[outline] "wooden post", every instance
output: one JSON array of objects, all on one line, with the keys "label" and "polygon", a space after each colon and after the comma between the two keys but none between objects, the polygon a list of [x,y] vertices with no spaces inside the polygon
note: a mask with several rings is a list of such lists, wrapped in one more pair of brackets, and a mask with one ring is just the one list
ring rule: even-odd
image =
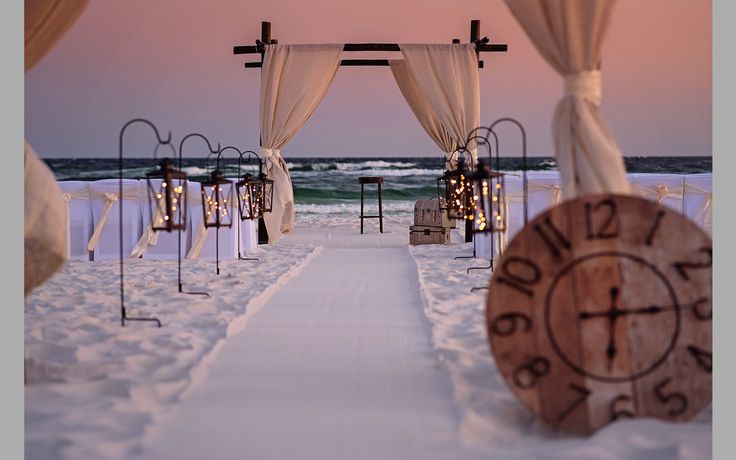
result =
[{"label": "wooden post", "polygon": [[271,42],[271,23],[269,22],[264,21],[262,22],[261,33],[261,41],[266,44],[270,44]]},{"label": "wooden post", "polygon": [[[258,237],[258,244],[268,244],[269,237],[266,225],[264,220],[262,217],[258,219],[258,229],[257,233]],[[265,44],[271,44],[271,23],[263,20],[261,28],[261,41]],[[264,59],[264,54],[262,51],[261,56],[261,65]],[[262,146],[262,140],[259,138],[261,141],[260,145]]]},{"label": "wooden post", "polygon": [[[470,43],[472,43],[480,38],[480,20],[471,20],[470,35]],[[465,242],[473,242],[473,231],[474,223],[472,219],[465,219]],[[466,201],[465,205],[467,210],[469,209],[471,202],[471,196],[468,194],[466,194]],[[479,53],[476,48],[476,56],[479,57]],[[476,166],[471,164],[471,168]]]},{"label": "wooden post", "polygon": [[476,40],[480,39],[480,20],[471,20],[470,39],[471,44],[472,42]]}]

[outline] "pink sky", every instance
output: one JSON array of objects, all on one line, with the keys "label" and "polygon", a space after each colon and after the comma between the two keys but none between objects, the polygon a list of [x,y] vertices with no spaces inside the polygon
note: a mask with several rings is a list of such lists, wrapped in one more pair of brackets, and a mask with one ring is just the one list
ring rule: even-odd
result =
[{"label": "pink sky", "polygon": [[[25,107],[26,137],[42,157],[116,157],[119,130],[128,118],[147,117],[163,131],[171,130],[176,140],[191,132],[201,132],[215,142],[253,149],[258,147],[259,69],[243,69],[244,61],[258,59],[256,55],[232,55],[232,45],[251,44],[259,37],[261,20],[271,21],[273,36],[283,43],[365,42],[448,43],[453,37],[468,41],[470,19],[481,19],[481,34],[509,46],[509,53],[484,53],[485,68],[480,71],[482,121],[485,125],[502,116],[516,117],[527,127],[530,156],[552,156],[551,116],[562,91],[562,79],[543,61],[501,0],[376,0],[361,2],[338,0],[278,0],[260,1],[216,0],[193,2],[178,0],[94,0],[58,46],[25,77]],[[711,2],[707,0],[618,0],[603,50],[603,112],[625,155],[710,155],[712,114]],[[401,95],[387,67],[341,68],[325,99],[309,121],[284,150],[284,156],[438,156],[442,154],[422,130]],[[397,55],[371,53],[370,57],[393,57]],[[508,154],[518,153],[510,140]]]}]

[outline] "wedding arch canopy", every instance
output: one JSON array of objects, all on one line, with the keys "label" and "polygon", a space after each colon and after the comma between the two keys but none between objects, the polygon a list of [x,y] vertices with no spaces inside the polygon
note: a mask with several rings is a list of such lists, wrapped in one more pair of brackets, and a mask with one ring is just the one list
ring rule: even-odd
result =
[{"label": "wedding arch canopy", "polygon": [[[423,128],[445,154],[448,169],[454,168],[455,153],[464,143],[469,132],[480,125],[480,95],[478,69],[484,66],[478,55],[483,52],[506,52],[506,44],[490,44],[488,37],[480,38],[480,20],[472,20],[469,43],[461,44],[459,39],[453,39],[450,44],[349,43],[288,45],[271,38],[271,23],[262,22],[261,37],[254,46],[234,46],[233,54],[260,54],[260,62],[245,62],[245,68],[261,68],[260,110],[259,115],[262,154],[266,161],[266,171],[269,178],[276,181],[272,212],[264,217],[268,243],[273,243],[293,228],[294,202],[292,185],[287,165],[280,152],[310,117],[325,95],[340,66],[389,66],[402,94]],[[402,52],[403,60],[373,59],[341,59],[342,53],[352,51]],[[475,146],[466,146],[470,152],[473,162],[478,161]],[[466,231],[466,239],[472,238],[472,231]]]}]

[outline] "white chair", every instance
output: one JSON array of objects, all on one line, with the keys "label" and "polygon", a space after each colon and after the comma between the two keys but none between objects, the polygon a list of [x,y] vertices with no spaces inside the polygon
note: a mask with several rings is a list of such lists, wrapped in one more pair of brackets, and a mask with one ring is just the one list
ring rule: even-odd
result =
[{"label": "white chair", "polygon": [[58,184],[63,194],[64,199],[67,205],[68,220],[67,221],[67,233],[68,237],[67,246],[67,259],[91,261],[91,254],[86,248],[94,228],[88,181],[60,181]]},{"label": "white chair", "polygon": [[138,180],[132,179],[123,179],[122,200],[119,196],[119,179],[107,179],[89,182],[89,187],[93,221],[95,229],[89,243],[88,249],[93,250],[93,260],[107,260],[119,258],[119,235],[120,223],[119,218],[120,206],[122,206],[123,216],[122,228],[123,242],[123,257],[128,257],[142,234],[142,223],[141,204],[139,199]]},{"label": "white chair", "polygon": [[704,229],[708,234],[712,236],[712,173],[704,173],[700,174],[685,175],[684,195],[684,212],[686,216]]},{"label": "white chair", "polygon": [[523,179],[521,174],[517,175],[507,174],[504,179],[505,184],[504,203],[506,230],[501,236],[501,246],[504,248],[524,225],[524,214]]},{"label": "white chair", "polygon": [[680,213],[683,213],[684,176],[681,174],[659,174],[637,173],[630,173],[628,177],[633,193],[666,206]]},{"label": "white chair", "polygon": [[[150,234],[151,211],[156,211],[155,202],[149,199],[148,188],[148,184],[146,180],[141,180],[139,183],[139,189],[140,201],[142,205],[142,223],[144,230],[139,243],[143,250],[142,257],[146,259],[168,260],[177,259],[177,251],[179,247],[179,231],[175,230],[171,232],[163,231],[158,231]],[[185,257],[191,245],[191,234],[190,230],[191,214],[187,209],[187,228],[181,231],[181,258]],[[156,179],[151,181],[155,190],[159,190],[162,179]]]},{"label": "white chair", "polygon": [[546,210],[557,205],[561,202],[561,195],[560,176],[557,171],[530,171],[528,174],[528,191],[529,221],[533,220],[534,217]]},{"label": "white chair", "polygon": [[257,230],[258,226],[258,220],[240,220],[240,216],[237,214],[237,219],[239,224],[240,234],[240,249],[241,255],[245,257],[251,251],[257,248],[258,244]]},{"label": "white chair", "polygon": [[[223,227],[219,229],[219,235],[216,235],[216,228],[204,228],[201,194],[201,183],[195,182],[189,182],[189,213],[191,225],[191,245],[186,258],[220,259],[221,260],[238,258],[237,249],[238,222],[239,218],[237,214],[237,202],[230,211],[233,218],[233,224],[231,228]],[[215,238],[219,238],[219,253],[216,253],[218,245]],[[238,201],[234,196],[234,201]]]}]

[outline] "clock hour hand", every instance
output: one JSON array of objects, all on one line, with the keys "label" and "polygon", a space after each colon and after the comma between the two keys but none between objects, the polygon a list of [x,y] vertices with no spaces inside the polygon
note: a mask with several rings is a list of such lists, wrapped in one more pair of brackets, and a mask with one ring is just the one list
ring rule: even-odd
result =
[{"label": "clock hour hand", "polygon": [[668,309],[669,308],[655,305],[650,305],[652,306],[630,309],[617,309],[614,311],[610,310],[599,312],[579,311],[579,319],[588,319],[602,317],[622,316],[634,314],[656,314]]},{"label": "clock hour hand", "polygon": [[616,322],[618,316],[617,300],[619,292],[618,287],[613,287],[610,289],[611,305],[609,312],[609,341],[606,353],[608,360],[608,371],[611,372],[613,361],[616,355],[617,351],[615,344]]}]

